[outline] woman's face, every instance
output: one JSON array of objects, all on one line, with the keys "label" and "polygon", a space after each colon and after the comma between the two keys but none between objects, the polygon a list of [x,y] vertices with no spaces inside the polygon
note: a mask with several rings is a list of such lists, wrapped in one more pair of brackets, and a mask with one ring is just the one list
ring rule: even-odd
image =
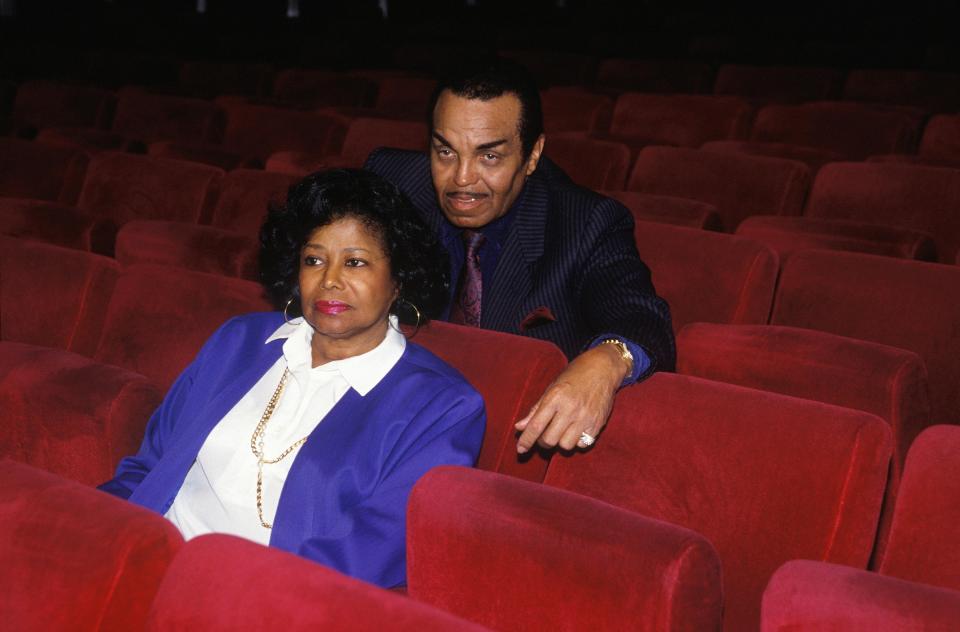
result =
[{"label": "woman's face", "polygon": [[373,348],[382,341],[386,333],[388,311],[398,293],[391,272],[391,265],[379,238],[356,218],[346,217],[313,230],[301,252],[299,271],[302,314],[319,335],[356,345],[360,353]]}]

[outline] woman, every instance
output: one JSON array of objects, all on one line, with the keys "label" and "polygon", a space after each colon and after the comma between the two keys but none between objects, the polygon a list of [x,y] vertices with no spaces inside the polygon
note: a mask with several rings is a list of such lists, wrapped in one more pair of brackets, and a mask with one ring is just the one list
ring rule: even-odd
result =
[{"label": "woman", "polygon": [[454,370],[420,346],[408,342],[397,328],[397,313],[403,306],[416,316],[441,310],[449,289],[444,252],[405,197],[389,182],[362,170],[339,170],[311,175],[290,189],[286,207],[272,210],[261,232],[261,274],[266,290],[284,312],[252,314],[230,320],[213,335],[177,381],[151,419],[138,454],[122,460],[114,478],[99,488],[164,514],[189,538],[207,532],[226,532],[284,549],[387,588],[405,582],[405,504],[412,486],[429,468],[443,464],[473,465],[479,451],[486,420],[480,395]]}]

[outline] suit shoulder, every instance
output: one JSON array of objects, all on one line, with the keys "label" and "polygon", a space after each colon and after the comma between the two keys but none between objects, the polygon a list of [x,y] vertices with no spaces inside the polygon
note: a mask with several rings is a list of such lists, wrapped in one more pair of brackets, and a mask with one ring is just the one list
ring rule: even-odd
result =
[{"label": "suit shoulder", "polygon": [[408,179],[411,175],[430,174],[428,156],[423,152],[382,147],[373,151],[368,157],[365,163],[364,168],[389,180],[397,182]]},{"label": "suit shoulder", "polygon": [[551,204],[551,213],[566,214],[572,214],[584,221],[589,221],[594,213],[617,216],[630,215],[629,210],[617,201],[573,182],[562,169],[548,159],[544,158],[537,170],[549,193]]}]

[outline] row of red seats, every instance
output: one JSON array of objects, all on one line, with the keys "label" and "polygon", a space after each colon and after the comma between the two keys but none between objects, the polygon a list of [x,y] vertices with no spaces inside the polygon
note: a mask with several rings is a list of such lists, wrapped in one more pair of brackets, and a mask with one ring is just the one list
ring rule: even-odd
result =
[{"label": "row of red seats", "polygon": [[[854,411],[681,376],[659,375],[619,396],[603,442],[589,454],[552,460],[542,485],[494,473],[460,468],[438,468],[417,484],[408,508],[408,585],[411,598],[495,629],[710,629],[791,629],[799,623],[877,621],[892,614],[919,627],[954,621],[960,602],[955,511],[960,492],[960,431],[942,425],[924,432],[911,450],[889,543],[876,574],[864,571],[880,506],[890,447],[887,429],[876,417]],[[0,463],[4,573],[13,589],[4,594],[4,612],[15,627],[43,628],[70,620],[127,628],[206,622],[222,629],[237,621],[306,624],[343,617],[343,600],[377,622],[390,615],[401,630],[431,616],[446,626],[463,623],[291,556],[226,536],[206,536],[184,546],[175,529],[159,516],[28,467],[7,461]],[[82,589],[64,579],[83,566]],[[57,608],[37,608],[37,598]]]}]

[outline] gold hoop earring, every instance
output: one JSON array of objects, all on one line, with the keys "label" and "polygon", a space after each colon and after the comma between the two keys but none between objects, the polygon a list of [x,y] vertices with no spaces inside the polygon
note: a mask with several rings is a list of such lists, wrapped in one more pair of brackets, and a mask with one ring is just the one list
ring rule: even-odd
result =
[{"label": "gold hoop earring", "polygon": [[287,312],[290,306],[294,300],[294,297],[291,297],[286,304],[284,308],[283,313],[284,319],[287,324],[291,324],[292,320],[288,316]]},{"label": "gold hoop earring", "polygon": [[417,334],[421,326],[422,322],[422,316],[421,312],[417,306],[410,301],[401,297],[397,299],[398,303],[402,302],[410,306],[416,315],[416,321],[415,328],[413,332],[410,336],[411,339]]}]

